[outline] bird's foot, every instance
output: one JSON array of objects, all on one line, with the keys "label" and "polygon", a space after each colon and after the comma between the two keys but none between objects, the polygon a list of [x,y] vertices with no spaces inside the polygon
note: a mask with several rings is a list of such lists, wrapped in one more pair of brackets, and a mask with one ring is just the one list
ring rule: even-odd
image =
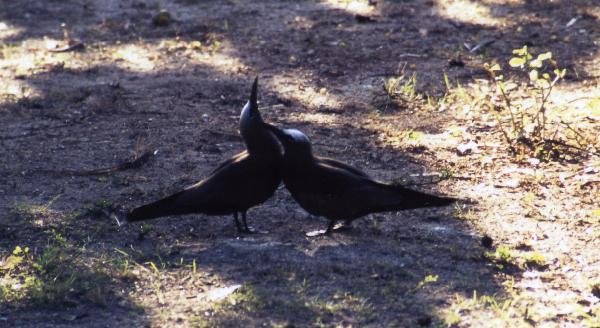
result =
[{"label": "bird's foot", "polygon": [[308,237],[313,237],[323,235],[329,236],[334,232],[344,232],[349,231],[353,228],[349,222],[341,222],[336,224],[335,222],[331,222],[328,226],[328,228],[324,230],[318,230],[307,232],[306,235]]}]

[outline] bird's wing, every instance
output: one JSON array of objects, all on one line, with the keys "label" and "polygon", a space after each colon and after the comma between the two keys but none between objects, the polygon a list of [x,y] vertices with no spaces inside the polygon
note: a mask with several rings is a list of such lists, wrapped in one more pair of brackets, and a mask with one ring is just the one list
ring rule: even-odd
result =
[{"label": "bird's wing", "polygon": [[197,204],[201,202],[204,206],[216,209],[220,208],[252,206],[259,202],[264,201],[262,198],[270,196],[277,186],[280,180],[271,168],[267,167],[259,161],[249,156],[241,156],[233,160],[228,162],[205,179],[187,188],[184,193],[180,194],[179,198],[183,203],[193,202]]},{"label": "bird's wing", "polygon": [[214,170],[210,172],[209,176],[213,175],[214,174],[226,166],[236,161],[238,161],[248,156],[248,152],[249,151],[245,150],[233,156],[220,164]]},{"label": "bird's wing", "polygon": [[349,170],[336,161],[334,166],[321,161],[319,161],[309,167],[305,167],[302,173],[286,180],[286,186],[298,203],[306,210],[315,215],[321,215],[333,219],[343,219],[355,217],[355,214],[360,212],[366,199],[371,197],[369,194],[373,185],[375,182],[369,178],[364,173],[353,168]]},{"label": "bird's wing", "polygon": [[317,161],[323,164],[336,168],[349,171],[349,172],[361,177],[369,178],[368,174],[367,174],[361,170],[350,165],[336,160],[334,159],[322,157],[317,157]]}]

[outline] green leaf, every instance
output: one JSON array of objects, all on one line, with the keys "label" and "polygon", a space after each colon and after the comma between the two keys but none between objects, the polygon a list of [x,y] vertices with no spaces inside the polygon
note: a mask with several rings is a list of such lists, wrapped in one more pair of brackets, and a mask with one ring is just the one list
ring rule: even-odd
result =
[{"label": "green leaf", "polygon": [[519,49],[515,49],[511,52],[519,56],[526,56],[528,53],[528,49],[526,45]]},{"label": "green leaf", "polygon": [[547,60],[552,58],[552,54],[551,52],[547,52],[538,55],[537,60],[542,61]]},{"label": "green leaf", "polygon": [[565,78],[564,77],[566,74],[566,69],[556,69],[553,71],[555,75],[561,78]]},{"label": "green leaf", "polygon": [[[598,97],[591,100],[586,104],[586,108],[590,111],[590,115],[595,116],[600,116],[600,97]],[[598,213],[600,217],[600,209],[598,209]]]},{"label": "green leaf", "polygon": [[544,73],[542,76],[545,80],[549,81],[550,79],[550,75],[548,73]]},{"label": "green leaf", "polygon": [[529,76],[530,80],[533,82],[537,80],[538,80],[539,76],[538,78],[538,71],[535,69],[534,69],[530,71]]},{"label": "green leaf", "polygon": [[537,68],[541,68],[543,65],[542,61],[539,60],[539,59],[536,59],[532,60],[529,64],[530,67]]},{"label": "green leaf", "polygon": [[499,64],[495,64],[488,70],[495,71],[501,71],[501,68]]},{"label": "green leaf", "polygon": [[15,255],[12,255],[7,258],[4,261],[0,267],[0,269],[10,271],[18,267],[23,261],[23,257]]},{"label": "green leaf", "polygon": [[[600,97],[590,100],[587,104],[586,107],[590,109],[600,109]],[[600,209],[599,210],[600,212]]]},{"label": "green leaf", "polygon": [[518,57],[514,57],[510,59],[509,64],[512,67],[523,67],[526,61],[524,58]]}]

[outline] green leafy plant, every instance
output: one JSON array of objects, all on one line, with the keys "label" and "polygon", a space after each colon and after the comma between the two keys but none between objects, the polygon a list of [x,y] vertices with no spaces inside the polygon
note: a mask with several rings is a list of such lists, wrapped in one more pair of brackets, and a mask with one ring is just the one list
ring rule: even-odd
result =
[{"label": "green leafy plant", "polygon": [[417,84],[416,72],[411,75],[406,75],[402,74],[396,77],[390,77],[384,81],[384,89],[386,93],[390,98],[395,99],[402,99],[408,101],[414,100],[417,96],[416,88]]},{"label": "green leafy plant", "polygon": [[[511,79],[506,77],[500,64],[485,64],[484,66],[495,84],[497,97],[492,96],[492,106],[495,110],[499,129],[513,154],[523,156],[532,156],[542,160],[556,159],[561,157],[561,153],[578,151],[579,153],[586,152],[590,141],[580,134],[568,124],[562,121],[551,123],[548,117],[548,110],[549,98],[556,84],[564,78],[567,72],[564,68],[559,68],[550,51],[534,56],[525,45],[524,47],[513,50],[513,57],[507,62],[510,66],[525,74],[528,81],[524,84],[520,84]],[[530,105],[517,101],[517,91],[524,91],[531,98]],[[563,140],[560,136],[565,136],[570,132],[575,132],[575,143]],[[493,102],[497,99],[497,105]]]},{"label": "green leafy plant", "polygon": [[[501,115],[497,115],[498,126],[510,148],[514,153],[523,154],[531,151],[535,157],[544,158],[548,155],[548,130],[547,109],[548,99],[555,85],[565,77],[566,70],[557,67],[556,62],[552,60],[552,52],[546,52],[534,57],[526,46],[513,50],[513,57],[507,62],[510,66],[527,73],[530,82],[526,87],[533,92],[535,99],[535,105],[530,108],[526,108],[521,104],[515,103],[511,94],[514,89],[514,82],[505,79],[500,64],[484,64],[485,68],[494,81],[502,102],[496,109],[498,113],[508,112],[510,123],[509,128],[504,125]],[[552,73],[548,71],[553,68]]]},{"label": "green leafy plant", "polygon": [[413,290],[416,290],[421,288],[429,284],[434,283],[438,281],[439,277],[438,275],[427,275],[421,280]]},{"label": "green leafy plant", "polygon": [[37,253],[24,246],[15,246],[10,255],[0,256],[0,303],[15,305],[24,304],[34,304],[57,305],[72,304],[71,298],[81,296],[96,304],[104,304],[109,292],[99,286],[106,283],[106,278],[98,272],[77,270],[70,261],[73,255],[69,248],[60,241],[51,241],[44,249]]}]

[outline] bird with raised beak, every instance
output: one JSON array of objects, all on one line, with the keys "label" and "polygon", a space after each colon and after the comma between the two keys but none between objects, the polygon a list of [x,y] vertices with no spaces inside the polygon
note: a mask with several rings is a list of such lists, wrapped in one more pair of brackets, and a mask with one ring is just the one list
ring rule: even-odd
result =
[{"label": "bird with raised beak", "polygon": [[[179,192],[160,200],[131,210],[127,215],[127,221],[132,222],[141,221],[160,217],[196,213],[201,213],[209,215],[233,215],[238,232],[250,232],[246,218],[247,211],[252,207],[262,203],[272,196],[281,182],[281,174],[282,152],[280,144],[264,123],[258,109],[257,95],[258,81],[258,76],[253,83],[250,98],[246,105],[242,109],[240,117],[240,133],[246,145],[247,149],[222,163],[203,180],[186,188]],[[241,214],[242,224],[238,218],[238,214]]]},{"label": "bird with raised beak", "polygon": [[328,235],[332,232],[337,221],[344,221],[348,227],[353,220],[371,213],[451,205],[457,199],[437,196],[409,189],[403,186],[393,185],[377,181],[371,178],[364,172],[347,164],[332,159],[320,157],[313,155],[309,138],[299,130],[291,129],[281,129],[268,124],[269,129],[274,133],[281,142],[284,148],[282,175],[284,184],[298,204],[310,214],[327,218],[330,222],[324,233]]}]

